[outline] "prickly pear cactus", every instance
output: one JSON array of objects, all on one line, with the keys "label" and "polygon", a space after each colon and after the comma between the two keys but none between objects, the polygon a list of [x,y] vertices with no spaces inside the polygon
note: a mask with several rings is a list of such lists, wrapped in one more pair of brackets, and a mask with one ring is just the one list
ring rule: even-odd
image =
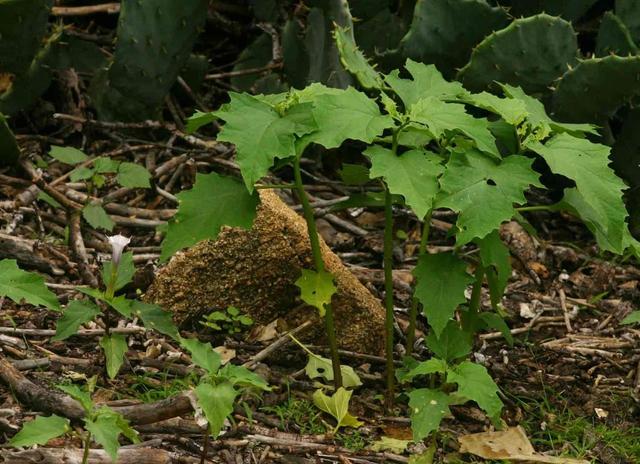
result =
[{"label": "prickly pear cactus", "polygon": [[631,54],[633,55],[637,54],[639,50],[632,38],[625,24],[614,14],[610,12],[606,12],[601,22],[596,41],[596,56],[600,57],[612,54],[623,56]]},{"label": "prickly pear cactus", "polygon": [[8,126],[5,117],[0,112],[0,166],[3,166],[13,164],[17,161],[20,153],[16,140],[12,132]]},{"label": "prickly pear cactus", "polygon": [[491,34],[474,49],[469,62],[458,74],[458,78],[470,90],[479,91],[489,87],[495,81],[522,87],[528,93],[539,93],[546,92],[551,83],[577,62],[578,52],[576,35],[570,23],[562,19],[543,14],[516,20],[506,28]]},{"label": "prickly pear cactus", "polygon": [[510,14],[515,17],[528,16],[534,15],[541,12],[545,12],[553,16],[560,16],[567,20],[572,21],[580,19],[598,0],[502,0],[496,2],[505,7],[509,7]]},{"label": "prickly pear cactus", "polygon": [[90,94],[101,119],[138,120],[157,117],[159,107],[189,55],[196,39],[203,27],[207,11],[208,0],[123,0],[118,24],[116,48],[113,61],[108,68],[97,75],[92,83]]},{"label": "prickly pear cactus", "polygon": [[34,57],[40,48],[42,39],[46,31],[48,18],[52,0],[1,0],[0,5],[0,73],[10,73],[18,75],[27,71]]},{"label": "prickly pear cactus", "polygon": [[615,13],[627,27],[635,43],[640,42],[640,2],[637,0],[616,0],[615,5]]},{"label": "prickly pear cactus", "polygon": [[433,64],[445,75],[452,76],[456,69],[464,65],[469,59],[472,48],[482,41],[487,35],[496,30],[506,27],[509,22],[508,15],[504,9],[499,7],[492,7],[483,0],[419,0],[416,4],[413,21],[408,32],[401,42],[401,48],[404,56],[415,60]]},{"label": "prickly pear cactus", "polygon": [[559,82],[553,96],[553,113],[556,119],[568,122],[586,122],[603,123],[606,119],[614,114],[618,108],[633,97],[640,94],[640,56],[619,57],[613,55],[602,58],[596,58],[584,60],[565,74]]}]

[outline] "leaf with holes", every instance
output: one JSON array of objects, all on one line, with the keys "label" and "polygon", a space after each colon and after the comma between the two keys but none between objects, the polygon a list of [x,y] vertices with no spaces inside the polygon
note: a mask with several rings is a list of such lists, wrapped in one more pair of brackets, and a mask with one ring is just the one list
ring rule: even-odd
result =
[{"label": "leaf with holes", "polygon": [[464,152],[454,151],[440,180],[442,192],[436,202],[436,207],[447,207],[458,213],[456,243],[461,246],[476,238],[482,238],[498,228],[502,222],[510,220],[516,213],[514,205],[527,203],[523,192],[530,186],[542,186],[538,179],[538,174],[531,168],[532,160],[522,156],[509,156],[499,163],[475,150]]},{"label": "leaf with holes", "polygon": [[296,286],[301,290],[301,298],[306,303],[317,308],[321,317],[324,317],[326,311],[324,306],[331,303],[332,296],[336,293],[337,289],[334,284],[332,275],[326,271],[322,271],[318,272],[313,270],[303,269],[301,277],[295,282]]},{"label": "leaf with holes", "polygon": [[409,406],[411,413],[411,425],[414,441],[418,442],[429,436],[432,432],[438,430],[442,419],[450,414],[449,406],[451,402],[449,395],[439,390],[423,388],[414,390],[408,393],[409,399]]},{"label": "leaf with holes", "polygon": [[[309,354],[308,362],[304,369],[309,379],[322,378],[331,383],[334,379],[334,375],[331,360],[317,355],[313,355]],[[353,388],[362,385],[361,380],[352,367],[345,365],[340,366],[342,376],[343,384],[346,388]]]}]

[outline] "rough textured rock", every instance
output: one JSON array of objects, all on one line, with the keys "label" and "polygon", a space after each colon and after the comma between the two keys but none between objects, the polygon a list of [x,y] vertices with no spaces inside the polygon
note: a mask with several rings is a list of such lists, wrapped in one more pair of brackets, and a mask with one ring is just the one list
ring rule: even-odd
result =
[{"label": "rough textured rock", "polygon": [[[262,190],[261,203],[253,228],[248,231],[232,228],[223,230],[216,241],[204,241],[175,256],[166,267],[159,271],[154,282],[146,294],[146,299],[157,303],[173,311],[175,321],[180,324],[200,319],[203,314],[233,305],[252,317],[258,323],[268,323],[280,317],[295,325],[310,317],[317,317],[315,309],[300,306],[299,292],[294,283],[300,275],[301,268],[312,268],[312,257],[305,222],[272,191]],[[326,268],[334,275],[338,291],[333,300],[339,345],[344,349],[375,354],[382,353],[384,345],[384,310],[379,301],[366,289],[321,239]],[[306,337],[310,340],[323,341],[324,327],[319,319],[315,329]]]}]

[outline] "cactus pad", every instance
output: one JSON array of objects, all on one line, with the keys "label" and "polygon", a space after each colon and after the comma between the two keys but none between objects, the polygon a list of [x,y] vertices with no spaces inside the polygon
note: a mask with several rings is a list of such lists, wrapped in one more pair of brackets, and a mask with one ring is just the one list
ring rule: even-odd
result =
[{"label": "cactus pad", "polygon": [[569,122],[603,122],[604,119],[613,115],[619,107],[636,95],[640,95],[640,56],[620,57],[613,55],[602,58],[594,58],[581,61],[577,66],[566,73],[559,82],[553,96],[553,113],[557,119]]},{"label": "cactus pad", "polygon": [[509,22],[507,13],[501,7],[491,7],[483,0],[417,0],[413,21],[408,32],[401,42],[402,51],[405,56],[415,60],[434,64],[445,75],[452,76],[456,69],[464,65],[469,59],[472,48],[482,41],[490,32],[506,27]]},{"label": "cactus pad", "polygon": [[20,74],[27,71],[34,57],[40,48],[42,38],[46,31],[49,12],[52,0],[2,0],[0,4],[0,72],[7,72],[15,74]]},{"label": "cactus pad", "polygon": [[504,6],[509,6],[509,13],[516,17],[536,15],[542,11],[554,16],[560,16],[569,21],[574,21],[579,19],[595,4],[597,0],[513,0],[509,1],[500,1],[499,3]]},{"label": "cactus pad", "polygon": [[113,61],[108,68],[97,74],[92,83],[91,90],[92,99],[101,119],[138,120],[157,117],[160,105],[177,77],[180,70],[188,58],[194,43],[204,24],[208,2],[204,0],[185,0],[178,2],[171,0],[123,0],[117,31],[117,43]]},{"label": "cactus pad", "polygon": [[547,91],[548,86],[571,66],[577,62],[578,50],[576,36],[570,23],[562,19],[543,14],[516,20],[506,28],[491,34],[474,49],[470,61],[458,74],[458,78],[470,90],[478,91],[487,88],[495,81],[506,83],[522,87],[527,93],[541,93]]},{"label": "cactus pad", "polygon": [[596,56],[602,57],[611,54],[615,54],[623,56],[638,53],[638,48],[635,44],[627,28],[621,20],[614,14],[610,12],[606,12],[601,22],[596,41]]},{"label": "cactus pad", "polygon": [[637,0],[616,0],[615,5],[615,13],[627,27],[633,39],[636,43],[640,41],[640,2]]}]

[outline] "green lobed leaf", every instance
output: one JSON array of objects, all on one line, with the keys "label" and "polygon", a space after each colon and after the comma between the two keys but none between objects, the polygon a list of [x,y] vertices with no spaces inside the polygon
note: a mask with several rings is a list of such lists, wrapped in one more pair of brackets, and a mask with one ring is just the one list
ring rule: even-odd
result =
[{"label": "green lobed leaf", "polygon": [[69,165],[75,165],[83,162],[89,159],[89,158],[85,153],[78,149],[71,147],[64,147],[60,146],[52,145],[50,150],[49,155],[55,159]]},{"label": "green lobed leaf", "polygon": [[131,300],[131,308],[132,312],[141,318],[145,327],[149,329],[152,329],[169,336],[175,340],[179,340],[180,335],[177,328],[173,322],[171,312],[163,310],[159,305],[146,303],[136,300]]},{"label": "green lobed leaf", "polygon": [[413,273],[417,280],[415,295],[423,306],[424,313],[430,325],[437,336],[441,334],[458,306],[466,301],[465,292],[467,286],[473,282],[473,277],[466,272],[467,265],[463,260],[451,253],[439,253],[437,254],[425,254],[420,257]]},{"label": "green lobed leaf", "polygon": [[451,402],[451,398],[445,393],[439,390],[423,388],[414,390],[408,393],[409,399],[409,405],[411,412],[411,425],[414,441],[418,442],[429,436],[432,432],[438,430],[442,419],[450,414],[449,406]]},{"label": "green lobed leaf", "polygon": [[119,167],[121,163],[120,162],[107,157],[98,157],[93,162],[93,167],[95,172],[100,173],[113,173],[117,172]]},{"label": "green lobed leaf", "polygon": [[234,402],[238,393],[230,383],[225,382],[214,386],[207,383],[202,383],[195,388],[194,392],[209,424],[210,430],[214,438],[218,436],[221,430],[225,420],[233,411]]},{"label": "green lobed leaf", "polygon": [[228,363],[219,370],[216,376],[219,379],[223,379],[231,383],[234,387],[238,386],[242,388],[256,388],[265,391],[270,391],[271,389],[265,380],[261,377],[245,367]]},{"label": "green lobed leaf", "polygon": [[221,358],[219,353],[214,350],[209,343],[203,343],[198,340],[189,338],[180,338],[180,345],[182,347],[190,352],[193,363],[204,369],[210,374],[214,374],[218,372],[221,364]]},{"label": "green lobed leaf", "polygon": [[473,344],[472,334],[461,328],[456,321],[450,320],[439,337],[432,331],[427,336],[425,342],[427,346],[437,357],[449,362],[455,361],[468,355],[471,351]]},{"label": "green lobed leaf", "polygon": [[287,158],[295,155],[295,137],[311,132],[314,128],[310,105],[295,105],[288,109],[284,114],[280,114],[273,106],[250,95],[230,92],[230,103],[223,105],[214,115],[226,122],[217,136],[218,141],[224,141],[232,143],[236,146],[237,158],[246,187],[252,193],[255,182],[262,178],[273,164],[276,158]]},{"label": "green lobed leaf", "polygon": [[[309,356],[307,365],[305,367],[305,372],[310,379],[323,378],[328,382],[332,382],[334,379],[333,369],[331,360],[314,354]],[[362,385],[360,378],[352,367],[347,365],[341,364],[340,368],[342,376],[343,384],[346,388],[354,388]]]},{"label": "green lobed leaf", "polygon": [[459,384],[457,394],[475,402],[484,410],[493,421],[499,419],[503,404],[498,395],[499,389],[489,374],[484,366],[467,361],[464,361],[447,372],[447,382]]},{"label": "green lobed leaf", "polygon": [[162,243],[161,260],[166,261],[174,252],[206,239],[215,239],[223,226],[240,227],[246,229],[250,228],[256,215],[256,209],[259,203],[258,195],[248,193],[244,186],[232,178],[221,176],[215,173],[208,174],[197,174],[194,186],[191,190],[177,194],[180,203],[178,211],[173,219],[169,224],[165,237]]},{"label": "green lobed leaf", "polygon": [[440,158],[435,154],[425,150],[412,150],[405,152],[398,156],[394,155],[392,150],[376,145],[367,148],[364,153],[370,159],[372,164],[370,174],[372,178],[383,177],[391,193],[403,196],[406,202],[419,218],[423,218],[432,209],[434,201],[439,189],[438,178],[444,171],[444,167],[440,163]]},{"label": "green lobed leaf", "polygon": [[341,427],[358,427],[364,423],[362,422],[348,412],[349,404],[352,392],[340,387],[332,396],[328,396],[321,390],[316,390],[312,396],[314,404],[323,411],[328,413],[336,419],[337,423],[334,432]]},{"label": "green lobed leaf", "polygon": [[404,79],[400,78],[398,70],[395,70],[385,77],[385,81],[400,98],[403,102],[407,111],[420,100],[424,98],[433,97],[440,99],[456,99],[469,93],[460,83],[455,81],[451,82],[446,81],[434,65],[430,64],[428,65],[407,59],[405,67],[412,77],[412,79]]},{"label": "green lobed leaf", "polygon": [[626,246],[625,237],[627,211],[622,198],[622,191],[627,188],[624,183],[609,166],[609,147],[563,133],[554,137],[543,145],[539,143],[530,146],[530,148],[544,158],[553,173],[567,177],[576,183],[576,187],[565,193],[565,200],[570,203],[582,218],[583,214],[598,230],[596,237],[601,248],[619,254],[623,253]]},{"label": "green lobed leaf", "polygon": [[440,138],[445,135],[445,131],[450,131],[462,133],[474,141],[479,150],[499,159],[501,156],[497,148],[494,137],[489,129],[489,122],[483,118],[476,118],[467,113],[463,104],[442,102],[434,97],[421,98],[409,110],[409,119],[426,125],[436,138]]},{"label": "green lobed leaf", "polygon": [[301,299],[309,305],[317,308],[321,317],[325,316],[325,306],[331,303],[332,296],[336,293],[337,289],[334,284],[332,275],[328,272],[323,270],[319,272],[308,269],[302,269],[302,276],[296,280],[295,285],[301,290]]},{"label": "green lobed leaf", "polygon": [[56,311],[60,311],[60,305],[56,296],[47,288],[43,277],[36,273],[24,271],[19,268],[16,260],[8,259],[4,259],[0,261],[0,296],[9,298],[19,305],[24,300],[25,302],[36,306],[40,305]]},{"label": "green lobed leaf", "polygon": [[380,75],[369,62],[360,49],[356,45],[352,29],[336,25],[333,34],[340,56],[340,61],[345,68],[356,77],[364,89],[380,89],[383,85],[382,77]]},{"label": "green lobed leaf", "polygon": [[476,94],[470,94],[462,100],[471,105],[481,108],[499,115],[509,124],[516,126],[522,122],[529,115],[524,101],[516,98],[502,98],[484,91]]},{"label": "green lobed leaf", "polygon": [[124,162],[119,165],[116,180],[122,187],[133,188],[150,188],[150,182],[151,176],[148,170],[144,167],[136,163]]},{"label": "green lobed leaf", "polygon": [[532,160],[522,156],[508,156],[500,164],[475,150],[470,150],[465,153],[454,151],[440,180],[442,192],[436,203],[436,207],[447,207],[459,213],[457,223],[456,244],[461,246],[476,238],[482,238],[498,228],[502,222],[510,220],[516,213],[513,205],[527,203],[523,192],[530,186],[542,186],[538,179],[538,175],[532,168]]},{"label": "green lobed leaf", "polygon": [[317,125],[317,130],[304,137],[306,143],[315,142],[327,148],[337,148],[346,140],[350,139],[370,143],[386,129],[393,126],[393,119],[388,115],[382,115],[376,102],[363,93],[358,91],[351,87],[344,90],[326,87],[316,83],[297,93],[301,102],[313,102],[313,117]]},{"label": "green lobed leaf", "polygon": [[85,418],[84,422],[84,426],[91,435],[94,441],[102,446],[114,463],[118,458],[118,449],[120,449],[120,443],[118,439],[120,431],[116,417],[112,414],[98,413],[95,418]]},{"label": "green lobed leaf", "polygon": [[36,417],[35,419],[24,424],[21,430],[9,441],[9,445],[16,447],[39,445],[45,445],[52,439],[60,436],[71,430],[69,419],[54,415],[45,417],[41,416]]},{"label": "green lobed leaf", "polygon": [[77,333],[79,326],[92,320],[101,313],[101,309],[92,302],[85,300],[74,300],[69,303],[62,316],[57,322],[56,327],[56,335],[51,339],[55,341],[63,340]]},{"label": "green lobed leaf", "polygon": [[86,205],[82,210],[82,215],[89,225],[97,229],[103,229],[108,231],[112,231],[115,225],[115,223],[106,212],[99,201],[95,201]]},{"label": "green lobed leaf", "polygon": [[70,172],[70,180],[73,182],[77,182],[90,179],[94,176],[95,172],[94,168],[84,167],[79,167]]},{"label": "green lobed leaf", "polygon": [[[119,263],[114,287],[114,291],[119,290],[129,283],[131,282],[136,270],[134,265],[132,252],[124,252],[122,255]],[[107,288],[112,277],[112,261],[104,261],[101,274],[103,283]]]},{"label": "green lobed leaf", "polygon": [[127,349],[127,342],[125,336],[121,334],[112,334],[110,335],[104,335],[100,340],[100,345],[104,351],[107,374],[112,379],[116,377],[123,363]]}]

